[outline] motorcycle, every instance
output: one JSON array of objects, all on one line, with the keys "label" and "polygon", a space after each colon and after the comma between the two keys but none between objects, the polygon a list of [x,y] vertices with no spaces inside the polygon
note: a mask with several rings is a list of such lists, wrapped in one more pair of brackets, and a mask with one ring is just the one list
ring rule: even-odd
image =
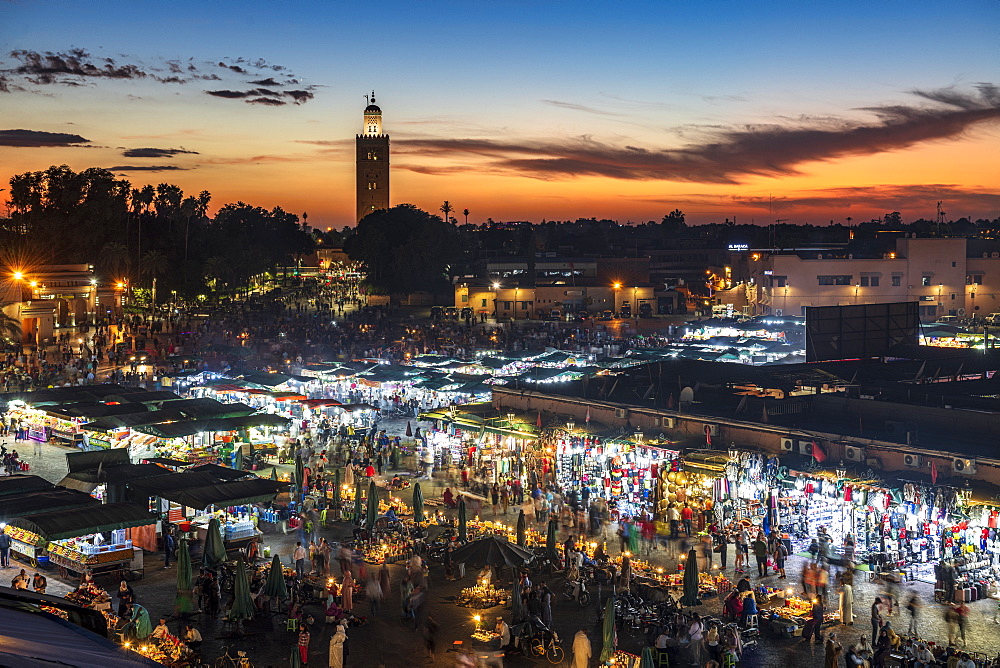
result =
[{"label": "motorcycle", "polygon": [[563,598],[570,601],[574,600],[578,603],[580,607],[586,607],[590,602],[591,596],[587,589],[586,581],[582,579],[575,582],[565,581],[562,593]]}]

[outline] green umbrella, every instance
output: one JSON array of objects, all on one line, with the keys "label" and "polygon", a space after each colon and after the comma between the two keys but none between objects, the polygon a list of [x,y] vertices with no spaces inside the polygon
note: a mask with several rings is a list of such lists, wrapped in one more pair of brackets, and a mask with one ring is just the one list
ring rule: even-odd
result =
[{"label": "green umbrella", "polygon": [[243,468],[244,459],[241,445],[238,443],[234,443],[234,454],[233,459],[234,463],[233,468],[237,470],[242,470]]},{"label": "green umbrella", "polygon": [[615,616],[614,597],[612,596],[607,599],[603,623],[603,646],[600,658],[602,664],[608,663],[614,655],[617,641],[615,626]]},{"label": "green umbrella", "polygon": [[642,652],[640,658],[639,668],[657,668],[657,664],[654,657],[653,648],[646,646]]},{"label": "green umbrella", "polygon": [[229,613],[228,618],[239,623],[244,620],[253,618],[255,610],[254,603],[250,593],[250,586],[244,562],[241,558],[237,563],[236,571],[234,579],[234,592],[232,604]]},{"label": "green umbrella", "polygon": [[560,561],[557,546],[556,534],[557,528],[557,520],[549,520],[546,541],[546,555],[554,566]]},{"label": "green umbrella", "polygon": [[339,468],[334,471],[333,488],[333,493],[332,504],[333,508],[339,509],[341,504],[341,472]]},{"label": "green umbrella", "polygon": [[287,598],[288,595],[282,568],[279,556],[276,554],[272,557],[272,561],[265,584],[264,593],[271,599]]},{"label": "green umbrella", "polygon": [[413,491],[412,500],[414,515],[414,522],[424,522],[424,501],[422,491],[419,483],[415,483]]},{"label": "green umbrella", "polygon": [[208,524],[206,540],[203,549],[202,564],[205,568],[216,569],[226,560],[226,551],[221,532],[220,524],[217,518],[213,517]]},{"label": "green umbrella", "polygon": [[378,511],[378,494],[375,482],[371,481],[369,485],[367,503],[365,528],[369,533],[370,540],[374,538],[374,533],[373,533]]},{"label": "green umbrella", "polygon": [[192,565],[188,543],[187,539],[182,539],[178,549],[177,572],[177,591],[175,599],[175,613],[187,614],[193,611],[195,607],[192,600]]},{"label": "green umbrella", "polygon": [[525,516],[523,510],[519,510],[519,512],[516,527],[516,541],[518,545],[523,547],[526,546],[526,537]]},{"label": "green umbrella", "polygon": [[354,524],[360,524],[362,515],[362,496],[363,498],[362,482],[360,478],[356,481],[355,490],[354,517]]},{"label": "green umbrella", "polygon": [[271,480],[277,481],[278,479],[277,470],[275,466],[272,470],[270,477]]},{"label": "green umbrella", "polygon": [[302,665],[300,657],[299,650],[297,643],[292,646],[291,652],[289,658],[289,668],[301,668]]},{"label": "green umbrella", "polygon": [[702,602],[699,596],[699,576],[697,558],[695,550],[690,549],[684,563],[683,590],[683,595],[680,602],[684,606],[690,606],[701,605]]},{"label": "green umbrella", "polygon": [[464,498],[462,498],[459,503],[458,514],[458,525],[459,539],[462,543],[468,541],[467,528],[467,516],[466,503]]}]

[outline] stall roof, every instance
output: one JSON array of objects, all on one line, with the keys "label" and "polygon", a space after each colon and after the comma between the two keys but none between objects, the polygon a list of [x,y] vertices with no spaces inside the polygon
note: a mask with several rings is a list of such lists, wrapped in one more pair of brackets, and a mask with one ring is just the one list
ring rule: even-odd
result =
[{"label": "stall roof", "polygon": [[17,474],[10,476],[0,477],[0,497],[16,494],[26,494],[40,491],[53,489],[52,483],[38,476]]},{"label": "stall roof", "polygon": [[20,517],[11,520],[10,524],[37,534],[50,541],[77,537],[93,533],[154,524],[157,519],[141,506],[127,503],[114,503],[79,507],[47,512],[30,516],[30,518]]},{"label": "stall roof", "polygon": [[49,490],[20,495],[15,498],[5,500],[0,505],[0,519],[8,522],[14,518],[76,507],[101,505],[101,502],[84,492],[62,488],[53,488]]},{"label": "stall roof", "polygon": [[130,464],[120,466],[104,466],[71,472],[58,482],[58,486],[90,493],[101,483],[120,483],[147,478],[169,475],[170,471],[161,466],[154,464]]},{"label": "stall roof", "polygon": [[204,464],[188,469],[185,473],[191,474],[196,473],[207,473],[221,480],[228,481],[250,478],[251,479],[258,477],[254,474],[249,472],[226,467],[215,464]]},{"label": "stall roof", "polygon": [[141,413],[150,410],[143,404],[122,403],[116,404],[110,404],[91,402],[79,402],[81,403],[64,404],[42,407],[49,414],[71,418],[81,418],[94,419],[105,416],[109,416]]},{"label": "stall roof", "polygon": [[127,450],[123,448],[115,448],[106,450],[65,452],[68,473],[101,467],[105,468],[123,466],[131,463]]},{"label": "stall roof", "polygon": [[74,386],[51,388],[29,392],[9,393],[0,395],[0,400],[7,402],[14,400],[20,400],[31,406],[35,406],[89,402],[101,402],[106,397],[112,395],[125,395],[145,391],[140,388],[127,387],[114,384],[100,384],[98,385]]},{"label": "stall roof", "polygon": [[246,383],[250,383],[265,388],[272,388],[283,384],[293,379],[293,376],[281,373],[257,372],[249,372],[240,377]]},{"label": "stall roof", "polygon": [[290,484],[256,477],[219,483],[215,475],[207,471],[189,471],[172,475],[144,480],[132,486],[135,491],[151,496],[157,496],[196,509],[203,509],[213,505],[219,506],[270,501],[279,493],[287,490]]},{"label": "stall roof", "polygon": [[308,408],[312,409],[327,406],[334,406],[343,405],[339,401],[332,399],[303,399],[298,402]]},{"label": "stall roof", "polygon": [[81,428],[88,431],[97,431],[106,432],[127,427],[163,423],[182,420],[186,417],[181,411],[174,409],[164,409],[166,410],[147,411],[139,413],[133,413],[111,416],[104,416],[90,422],[85,423]]},{"label": "stall roof", "polygon": [[257,409],[241,403],[223,403],[213,398],[201,397],[203,398],[181,399],[162,403],[163,410],[178,410],[188,417],[198,419],[205,419],[234,417],[242,415],[248,415],[254,413]]},{"label": "stall roof", "polygon": [[192,465],[192,463],[184,461],[167,458],[155,457],[154,458],[144,459],[143,462],[153,464],[157,464],[170,467],[187,467]]},{"label": "stall roof", "polygon": [[145,391],[114,395],[109,395],[103,400],[107,402],[116,401],[123,403],[158,403],[163,401],[176,400],[182,398],[174,392],[162,390],[160,391],[148,390]]}]

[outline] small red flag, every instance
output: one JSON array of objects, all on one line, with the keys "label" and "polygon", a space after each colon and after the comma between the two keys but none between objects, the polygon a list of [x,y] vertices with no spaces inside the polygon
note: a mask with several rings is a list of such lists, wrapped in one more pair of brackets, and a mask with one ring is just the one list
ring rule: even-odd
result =
[{"label": "small red flag", "polygon": [[590,407],[588,406],[586,415],[585,420],[585,422],[589,424],[591,420],[591,414]]},{"label": "small red flag", "polygon": [[822,463],[827,457],[825,453],[821,447],[814,441],[812,443],[812,455],[818,463]]},{"label": "small red flag", "polygon": [[704,430],[705,431],[706,443],[707,447],[712,445],[712,440],[711,425],[705,425]]},{"label": "small red flag", "polygon": [[537,415],[536,424],[537,427],[540,428],[542,427],[542,418],[540,410]]},{"label": "small red flag", "polygon": [[932,461],[930,465],[931,469],[930,474],[932,484],[936,484],[937,476],[938,474],[936,465],[936,461]]}]

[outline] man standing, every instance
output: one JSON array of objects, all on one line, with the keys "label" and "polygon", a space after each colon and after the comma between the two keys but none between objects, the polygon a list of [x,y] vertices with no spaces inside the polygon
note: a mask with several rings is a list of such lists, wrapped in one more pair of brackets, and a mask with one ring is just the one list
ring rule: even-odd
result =
[{"label": "man standing", "polygon": [[693,533],[693,528],[692,523],[694,511],[686,503],[681,512],[681,518],[682,518],[685,531],[687,537],[691,537]]},{"label": "man standing", "polygon": [[171,557],[173,554],[175,546],[175,541],[171,530],[168,529],[163,536],[164,560],[164,568],[168,568],[170,565]]},{"label": "man standing", "polygon": [[292,556],[295,565],[296,575],[301,578],[305,573],[305,568],[304,564],[307,553],[300,540],[297,544]]},{"label": "man standing", "polygon": [[768,550],[767,545],[763,538],[763,534],[759,534],[753,543],[752,548],[754,552],[757,564],[758,573],[759,577],[763,577],[767,575],[767,564]]},{"label": "man standing", "polygon": [[670,505],[668,509],[668,518],[670,525],[670,538],[677,538],[679,530],[678,526],[681,518],[681,516],[675,505]]},{"label": "man standing", "polygon": [[10,555],[9,557],[11,543],[11,539],[9,535],[0,530],[0,568],[6,569],[10,567]]}]

